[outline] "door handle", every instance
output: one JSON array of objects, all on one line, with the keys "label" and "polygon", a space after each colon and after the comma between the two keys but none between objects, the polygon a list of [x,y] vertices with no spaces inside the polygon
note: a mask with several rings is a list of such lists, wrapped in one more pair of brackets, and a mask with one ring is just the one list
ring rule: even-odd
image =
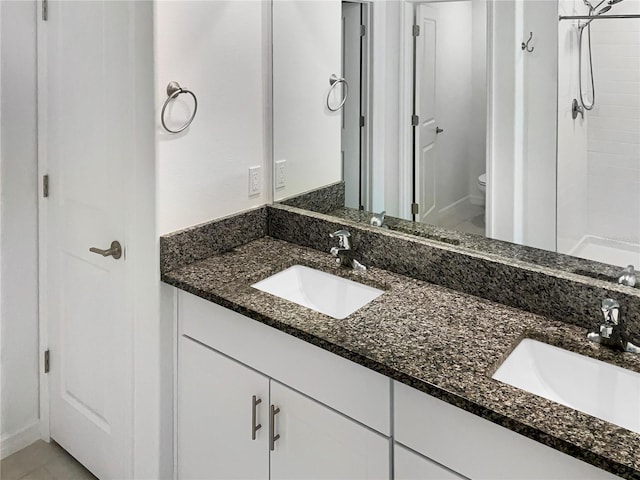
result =
[{"label": "door handle", "polygon": [[442,128],[438,127],[436,127],[436,134],[439,134],[444,132],[444,130]]},{"label": "door handle", "polygon": [[270,411],[269,425],[270,433],[270,450],[273,451],[275,450],[275,442],[280,438],[279,434],[275,435],[275,417],[280,411],[280,409],[271,404]]},{"label": "door handle", "polygon": [[114,240],[111,244],[110,249],[104,250],[94,247],[92,247],[88,250],[93,253],[99,254],[105,257],[109,256],[113,256],[114,259],[119,259],[122,255],[122,248],[119,242]]},{"label": "door handle", "polygon": [[261,403],[263,401],[255,396],[257,395],[253,395],[252,398],[252,440],[256,440],[256,432],[262,427],[261,423],[256,425],[256,409],[257,405]]}]

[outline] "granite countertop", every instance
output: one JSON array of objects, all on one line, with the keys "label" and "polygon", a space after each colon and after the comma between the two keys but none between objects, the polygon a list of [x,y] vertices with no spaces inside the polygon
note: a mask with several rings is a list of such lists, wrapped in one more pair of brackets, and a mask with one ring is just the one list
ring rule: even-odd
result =
[{"label": "granite countertop", "polygon": [[[640,356],[618,353],[586,341],[584,329],[452,290],[372,267],[366,272],[357,272],[337,266],[330,255],[268,237],[264,237],[241,246],[163,273],[162,281],[274,327],[531,438],[625,478],[640,479],[640,435],[604,421],[492,379],[492,374],[523,337],[532,338],[635,371],[640,373]],[[384,294],[343,320],[338,320],[250,287],[254,283],[295,264],[305,265],[385,290]]]}]

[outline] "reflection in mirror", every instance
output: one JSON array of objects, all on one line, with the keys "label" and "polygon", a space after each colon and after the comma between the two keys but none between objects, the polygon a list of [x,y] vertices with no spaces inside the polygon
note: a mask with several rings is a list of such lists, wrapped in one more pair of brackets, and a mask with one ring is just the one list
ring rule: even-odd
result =
[{"label": "reflection in mirror", "polygon": [[[370,222],[412,234],[490,251],[509,252],[519,258],[564,266],[574,273],[616,280],[619,267],[640,264],[640,65],[640,44],[634,40],[640,33],[640,0],[617,1],[608,12],[580,0],[525,1],[499,0],[341,2],[337,0],[277,0],[273,1],[274,199],[357,221]],[[554,252],[581,257],[612,266],[574,260]],[[501,240],[548,251],[524,248],[488,239]],[[373,214],[386,211],[383,223]]]}]

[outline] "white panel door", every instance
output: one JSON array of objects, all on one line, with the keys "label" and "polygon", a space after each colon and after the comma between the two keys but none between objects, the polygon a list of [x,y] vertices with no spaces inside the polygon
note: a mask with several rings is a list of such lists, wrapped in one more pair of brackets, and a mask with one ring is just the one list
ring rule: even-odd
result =
[{"label": "white panel door", "polygon": [[[49,378],[51,436],[99,478],[131,478],[133,459],[133,400],[132,309],[125,285],[131,266],[126,257],[127,230],[126,221],[126,197],[133,187],[128,181],[136,159],[135,140],[135,107],[134,2],[118,1],[63,2],[49,1],[49,20],[40,24],[44,48],[39,51],[39,65],[46,83],[40,86],[40,114],[44,116],[40,145],[51,181],[50,195],[46,202],[46,313],[48,320],[51,367]],[[107,248],[117,239],[125,250],[120,259],[89,252],[90,247]]]},{"label": "white panel door", "polygon": [[308,398],[281,384],[271,380],[271,403],[274,408],[279,409],[274,421],[274,434],[280,436],[274,443],[274,449],[271,453],[271,480],[333,479],[338,480],[390,479],[390,454],[389,439]]},{"label": "white panel door", "polygon": [[437,192],[436,181],[437,172],[436,93],[436,12],[434,8],[424,4],[419,4],[416,9],[416,23],[420,28],[420,35],[416,37],[415,60],[415,112],[419,119],[419,124],[414,129],[415,133],[414,172],[415,198],[419,206],[419,211],[416,221],[431,223],[437,223],[436,196]]},{"label": "white panel door", "polygon": [[[269,479],[268,418],[269,396],[269,382],[268,378],[227,357],[203,345],[183,336],[179,344],[178,433],[178,476],[179,480],[194,479]],[[261,425],[254,435],[254,427]]]},{"label": "white panel door", "polygon": [[446,468],[419,454],[396,443],[394,446],[394,480],[460,480],[466,478]]}]

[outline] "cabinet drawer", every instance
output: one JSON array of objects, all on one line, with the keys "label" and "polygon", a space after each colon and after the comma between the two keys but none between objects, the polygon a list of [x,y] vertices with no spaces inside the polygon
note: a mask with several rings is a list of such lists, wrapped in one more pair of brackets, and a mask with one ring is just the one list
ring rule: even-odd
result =
[{"label": "cabinet drawer", "polygon": [[409,449],[395,442],[394,449],[394,480],[465,480],[465,478],[430,460]]},{"label": "cabinet drawer", "polygon": [[197,340],[327,405],[385,435],[390,436],[390,380],[385,376],[268,326],[213,303],[179,290],[178,301],[179,333]]},{"label": "cabinet drawer", "polygon": [[544,445],[400,383],[394,381],[394,428],[396,441],[471,479],[577,479],[618,479],[614,475],[590,465]]}]

